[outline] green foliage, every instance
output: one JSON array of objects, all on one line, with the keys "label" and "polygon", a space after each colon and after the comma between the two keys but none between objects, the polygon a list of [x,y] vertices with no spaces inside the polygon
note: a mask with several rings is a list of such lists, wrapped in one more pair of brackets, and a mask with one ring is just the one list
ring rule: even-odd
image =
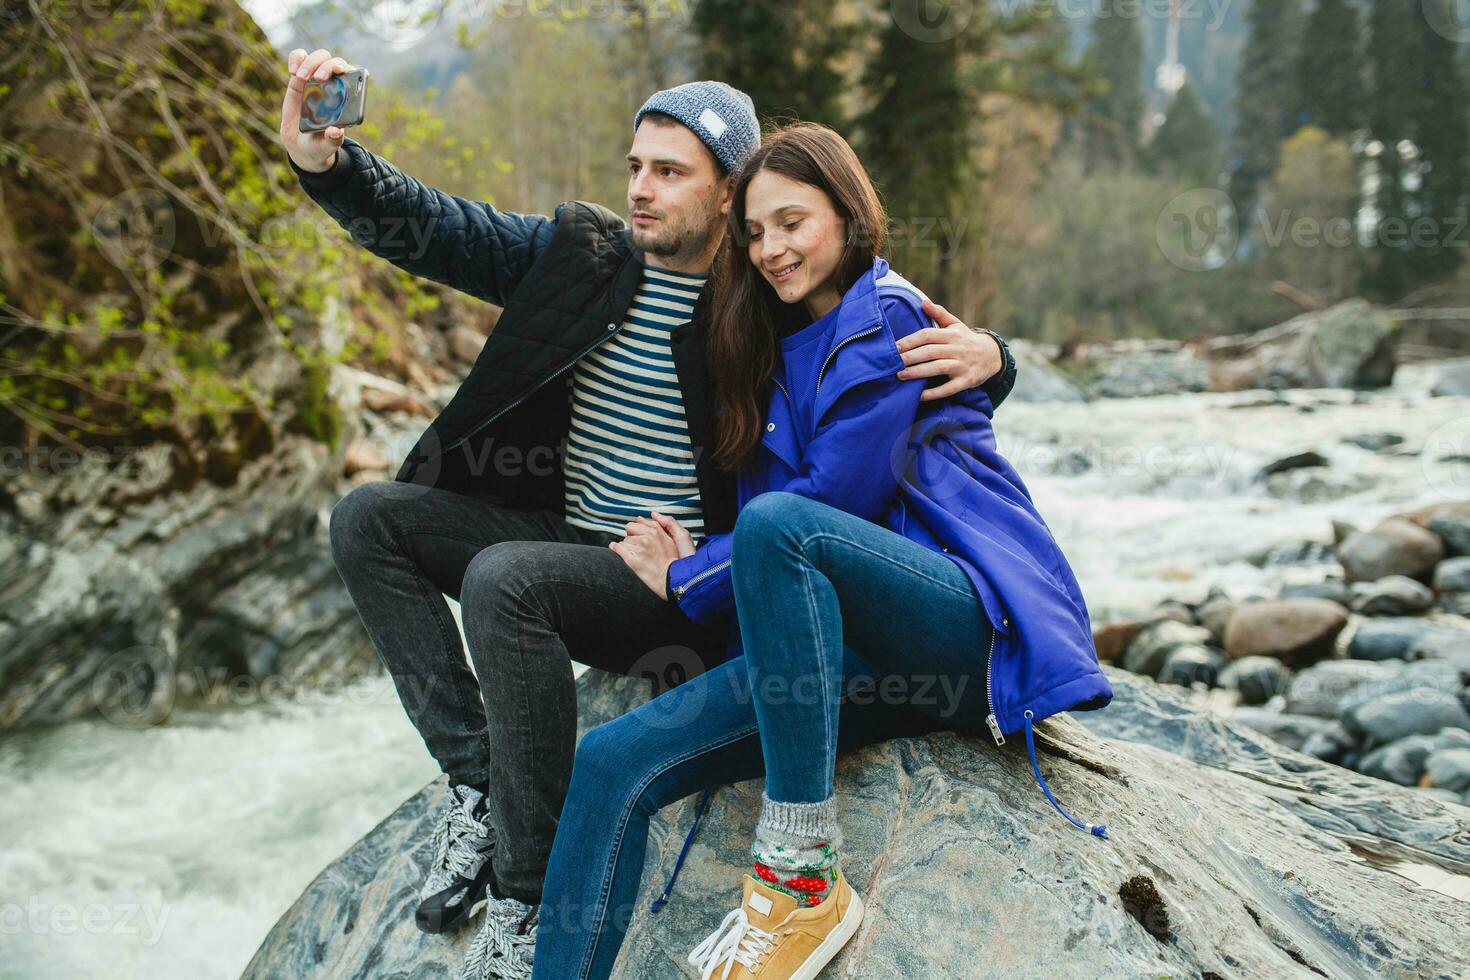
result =
[{"label": "green foliage", "polygon": [[1135,163],[1139,149],[1139,131],[1144,119],[1145,99],[1140,80],[1143,55],[1143,39],[1135,6],[1123,0],[1102,0],[1092,27],[1092,37],[1083,65],[1101,84],[1100,90],[1088,102],[1083,124],[1086,144],[1085,158],[1089,171],[1103,166],[1126,167]]},{"label": "green foliage", "polygon": [[[242,10],[227,0],[142,0],[99,26],[93,18],[42,14],[11,26],[12,36],[23,53],[0,67],[0,114],[15,121],[0,142],[0,180],[7,220],[0,220],[0,311],[12,327],[0,357],[0,429],[10,441],[38,439],[72,446],[138,444],[165,438],[204,453],[240,420],[259,416],[275,399],[252,373],[254,364],[277,364],[283,348],[302,362],[308,432],[329,442],[340,435],[340,423],[323,399],[332,356],[314,322],[349,282],[343,249],[313,231],[325,222],[310,214],[273,134],[250,122],[259,106],[280,105],[279,58]],[[9,100],[39,102],[50,92],[55,113],[9,113]],[[85,120],[89,129],[61,128],[69,120]],[[268,376],[272,384],[291,385],[278,371]]]},{"label": "green foliage", "polygon": [[1214,185],[1222,163],[1218,135],[1204,105],[1192,84],[1186,81],[1167,108],[1165,121],[1155,133],[1144,154],[1144,160],[1151,173],[1171,174],[1190,179],[1202,184]]},{"label": "green foliage", "polygon": [[833,5],[825,0],[697,0],[692,24],[701,41],[701,77],[720,79],[749,94],[760,117],[794,118],[823,123],[841,130],[846,117],[841,106],[845,80],[837,62],[859,37],[857,26],[833,21]]},{"label": "green foliage", "polygon": [[1080,163],[1058,167],[1029,202],[1031,237],[997,254],[996,277],[1007,285],[992,325],[1017,335],[1053,342],[1134,337],[1183,339],[1254,328],[1285,319],[1292,307],[1271,293],[1267,282],[1233,260],[1214,270],[1187,268],[1171,262],[1158,237],[1161,210],[1177,195],[1195,189],[1191,181],[1127,172],[1082,173]]},{"label": "green foliage", "polygon": [[1300,0],[1251,0],[1248,15],[1249,34],[1242,56],[1243,62],[1238,85],[1234,142],[1239,165],[1232,177],[1230,192],[1239,213],[1246,215],[1255,204],[1260,186],[1275,171],[1281,142],[1297,128],[1300,106],[1300,94],[1296,75],[1302,23]]},{"label": "green foliage", "polygon": [[1275,274],[1293,287],[1306,292],[1324,306],[1356,294],[1360,261],[1355,220],[1358,200],[1357,165],[1349,145],[1317,127],[1305,127],[1284,144],[1273,183],[1275,192],[1269,211],[1271,265]]},{"label": "green foliage", "polygon": [[294,421],[309,435],[335,449],[339,444],[343,424],[341,412],[329,391],[330,365],[319,362],[308,362],[303,372],[299,409]]},{"label": "green foliage", "polygon": [[[901,228],[918,228],[953,217],[960,194],[973,178],[969,155],[970,132],[959,121],[971,119],[978,111],[978,95],[962,83],[963,35],[922,44],[915,42],[895,17],[890,19],[878,51],[866,70],[863,83],[874,98],[870,109],[857,120],[859,153],[885,199],[890,221]],[[895,236],[887,251],[909,276],[941,286],[942,257],[920,243]]]},{"label": "green foliage", "polygon": [[[1051,106],[1071,104],[1081,75],[1063,60],[1055,22],[1045,6],[1030,7],[1011,17],[985,6],[975,6],[965,29],[952,37],[915,41],[896,17],[888,17],[876,51],[861,76],[870,107],[856,119],[854,144],[883,196],[894,231],[886,251],[905,275],[927,284],[935,295],[960,295],[963,287],[955,279],[956,257],[940,229],[972,228],[987,177],[978,161],[987,97],[1006,96],[1020,104]],[[889,9],[884,0],[874,0],[879,11]]]},{"label": "green foliage", "polygon": [[1356,4],[1347,0],[1317,0],[1306,25],[1306,35],[1311,41],[1301,45],[1298,70],[1301,109],[1305,120],[1334,136],[1346,136],[1364,125],[1365,82],[1361,37],[1361,22]]},{"label": "green foliage", "polygon": [[[1372,159],[1379,178],[1374,203],[1378,216],[1370,282],[1375,296],[1394,300],[1420,286],[1452,276],[1462,264],[1465,248],[1453,238],[1462,237],[1468,209],[1467,186],[1470,182],[1470,126],[1454,43],[1434,28],[1419,5],[1407,16],[1401,4],[1375,0],[1369,14],[1369,59],[1372,75],[1367,117],[1373,138],[1381,147]],[[1426,4],[1447,5],[1451,0],[1425,0]],[[1440,10],[1440,18],[1452,18],[1452,11]]]}]

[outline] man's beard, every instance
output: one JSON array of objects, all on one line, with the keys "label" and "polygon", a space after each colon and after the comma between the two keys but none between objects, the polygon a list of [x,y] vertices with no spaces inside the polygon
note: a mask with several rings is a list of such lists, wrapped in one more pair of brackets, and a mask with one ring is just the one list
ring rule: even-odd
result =
[{"label": "man's beard", "polygon": [[680,257],[691,258],[700,254],[706,249],[712,237],[711,214],[701,214],[697,220],[678,227],[668,227],[667,218],[660,223],[665,226],[657,232],[633,227],[632,238],[634,245],[646,253],[662,257]]}]

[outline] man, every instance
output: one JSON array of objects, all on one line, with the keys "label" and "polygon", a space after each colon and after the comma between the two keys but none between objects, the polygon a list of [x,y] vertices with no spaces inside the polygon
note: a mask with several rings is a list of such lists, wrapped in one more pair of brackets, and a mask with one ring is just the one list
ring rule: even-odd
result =
[{"label": "man", "polygon": [[[367,249],[409,271],[505,308],[465,381],[411,450],[394,479],[357,486],[335,506],[330,524],[334,560],[411,719],[450,781],[416,920],[428,932],[450,930],[490,902],[471,955],[475,975],[519,976],[528,970],[542,879],[571,770],[577,717],[571,662],[672,682],[722,661],[729,625],[699,627],[668,598],[667,569],[632,568],[617,551],[629,527],[663,514],[699,536],[733,529],[735,478],[717,469],[704,450],[712,436],[711,383],[705,356],[710,267],[723,239],[732,172],[760,140],[751,99],[721,82],[695,82],[657,93],[640,109],[627,162],[631,227],[607,208],[579,201],[559,205],[554,217],[510,213],[426,187],[332,127],[321,134],[298,132],[304,84],[352,69],[342,58],[293,50],[279,135],[305,191]],[[1015,364],[997,334],[972,332],[937,306],[928,312],[945,324],[907,337],[904,377],[950,376],[925,397],[939,397],[983,383],[997,405],[1014,385]],[[460,601],[472,673],[444,595]]]}]

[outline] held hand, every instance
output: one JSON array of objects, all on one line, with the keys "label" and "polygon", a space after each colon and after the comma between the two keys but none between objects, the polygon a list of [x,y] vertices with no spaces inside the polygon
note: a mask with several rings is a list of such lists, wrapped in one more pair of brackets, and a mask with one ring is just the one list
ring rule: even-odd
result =
[{"label": "held hand", "polygon": [[308,79],[324,81],[334,75],[350,71],[354,68],[340,57],[333,57],[325,48],[309,53],[297,47],[288,56],[289,83],[283,101],[279,137],[289,156],[301,169],[312,172],[326,172],[335,162],[335,156],[345,137],[345,128],[332,126],[321,132],[300,132],[299,127],[305,89]]},{"label": "held hand", "polygon": [[668,600],[666,585],[669,565],[681,555],[681,546],[662,525],[646,517],[628,524],[628,536],[621,541],[610,542],[609,546],[650,589],[662,599]]},{"label": "held hand", "polygon": [[923,391],[920,401],[932,401],[984,384],[1004,367],[1004,358],[998,342],[988,334],[973,331],[943,307],[931,301],[926,301],[922,309],[938,325],[920,330],[899,339],[898,346],[906,366],[897,376],[901,379],[924,378],[942,375],[949,377],[943,385]]},{"label": "held hand", "polygon": [[678,547],[680,558],[688,557],[694,554],[697,549],[692,536],[676,519],[653,510],[652,516],[673,539]]}]

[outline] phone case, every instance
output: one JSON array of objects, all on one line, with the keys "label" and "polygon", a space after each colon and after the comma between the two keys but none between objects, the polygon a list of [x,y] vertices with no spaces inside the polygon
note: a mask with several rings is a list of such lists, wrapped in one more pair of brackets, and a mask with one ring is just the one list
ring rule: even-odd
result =
[{"label": "phone case", "polygon": [[364,117],[368,75],[367,68],[359,68],[336,75],[324,81],[308,80],[304,91],[299,128],[300,132],[319,132],[330,126],[348,126],[360,124]]}]

